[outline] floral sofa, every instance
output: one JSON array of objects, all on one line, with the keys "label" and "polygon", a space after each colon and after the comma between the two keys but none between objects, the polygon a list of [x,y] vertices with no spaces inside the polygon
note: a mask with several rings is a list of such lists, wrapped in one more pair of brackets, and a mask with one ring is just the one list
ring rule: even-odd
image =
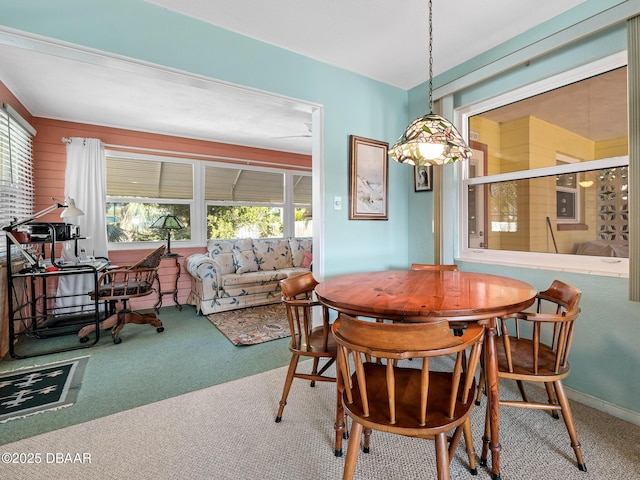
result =
[{"label": "floral sofa", "polygon": [[191,276],[191,291],[187,302],[196,306],[196,310],[205,315],[217,312],[281,302],[279,281],[283,279],[310,271],[311,263],[312,240],[308,238],[285,238],[283,239],[244,239],[208,240],[206,253],[191,254],[184,262],[186,269]]}]

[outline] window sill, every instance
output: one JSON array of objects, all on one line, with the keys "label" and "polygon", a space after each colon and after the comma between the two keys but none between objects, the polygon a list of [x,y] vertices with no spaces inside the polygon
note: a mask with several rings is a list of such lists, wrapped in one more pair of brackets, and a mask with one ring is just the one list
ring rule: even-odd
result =
[{"label": "window sill", "polygon": [[628,278],[629,274],[629,259],[618,257],[601,257],[582,255],[574,255],[504,251],[484,249],[470,249],[465,251],[455,260],[487,264],[564,272],[615,277]]}]

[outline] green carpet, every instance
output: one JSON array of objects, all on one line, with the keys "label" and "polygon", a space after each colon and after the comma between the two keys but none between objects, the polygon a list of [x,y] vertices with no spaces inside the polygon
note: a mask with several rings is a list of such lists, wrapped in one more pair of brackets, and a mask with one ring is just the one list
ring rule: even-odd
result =
[{"label": "green carpet", "polygon": [[[193,391],[273,369],[289,363],[290,353],[287,347],[289,339],[285,338],[239,349],[227,340],[204,316],[196,314],[194,307],[186,305],[181,312],[172,306],[161,309],[159,316],[166,330],[159,334],[152,326],[129,324],[121,331],[122,344],[115,345],[108,334],[102,335],[99,343],[90,348],[31,358],[15,360],[7,356],[0,364],[0,372],[64,360],[86,355],[90,357],[77,401],[72,407],[12,421],[2,425],[0,432],[0,445],[108,415]],[[38,340],[38,342],[55,342],[55,339]]]}]

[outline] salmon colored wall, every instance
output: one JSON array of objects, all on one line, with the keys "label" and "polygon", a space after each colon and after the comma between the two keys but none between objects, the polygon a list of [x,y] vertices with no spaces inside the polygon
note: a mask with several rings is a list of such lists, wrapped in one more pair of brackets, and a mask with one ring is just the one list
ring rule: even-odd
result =
[{"label": "salmon colored wall", "polygon": [[[53,203],[51,198],[64,199],[64,180],[66,161],[66,145],[62,141],[63,137],[99,138],[110,150],[127,151],[135,151],[140,148],[181,153],[173,155],[162,153],[162,155],[199,159],[197,156],[224,157],[226,162],[236,158],[244,164],[248,160],[271,163],[278,163],[281,169],[283,164],[293,167],[311,168],[311,156],[170,136],[34,117],[28,111],[8,89],[4,84],[0,81],[0,102],[7,102],[26,119],[37,131],[33,144],[34,154],[35,211],[40,211]],[[190,277],[182,264],[187,256],[197,252],[205,252],[205,246],[198,248],[172,248],[173,252],[182,255],[180,259],[181,273],[178,286],[180,303],[185,303],[190,290]],[[146,250],[121,250],[109,252],[111,263],[118,265],[125,265],[134,263],[149,252]],[[174,288],[176,267],[171,259],[162,260],[159,276],[163,291]],[[151,308],[157,301],[156,294],[131,302],[132,308]],[[59,213],[55,212],[43,217],[42,221],[59,221]],[[172,295],[164,295],[163,306],[174,305]],[[111,146],[126,146],[131,148],[117,148]],[[0,359],[2,356],[2,346],[0,341]]]},{"label": "salmon colored wall", "polygon": [[[64,198],[64,175],[66,163],[66,146],[62,141],[63,137],[97,138],[107,145],[122,146],[177,152],[181,158],[189,158],[189,154],[197,155],[218,156],[223,157],[291,165],[293,167],[311,167],[311,156],[197,140],[76,123],[40,118],[33,118],[33,125],[38,132],[34,140],[34,168],[36,199],[36,211],[50,205],[52,196],[59,199]],[[190,277],[181,263],[192,253],[205,251],[205,247],[188,249],[172,248],[173,252],[183,256],[179,259],[182,269],[178,287],[180,303],[185,303],[190,290]],[[134,263],[148,252],[139,250],[120,250],[109,252],[110,261],[117,265],[125,265]],[[160,281],[164,292],[175,280],[175,265],[169,260],[163,260],[159,273]],[[156,302],[156,295],[130,302],[133,308],[151,308]],[[163,298],[163,306],[174,305],[172,296],[166,294]],[[54,222],[58,214],[53,212],[51,218],[43,217]],[[112,150],[127,151],[132,149],[107,147]]]}]

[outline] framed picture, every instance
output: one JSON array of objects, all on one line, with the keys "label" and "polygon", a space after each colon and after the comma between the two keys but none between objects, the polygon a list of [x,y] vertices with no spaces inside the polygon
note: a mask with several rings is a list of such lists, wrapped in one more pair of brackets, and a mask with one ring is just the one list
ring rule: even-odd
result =
[{"label": "framed picture", "polygon": [[388,143],[350,135],[350,169],[349,202],[350,209],[349,220],[388,220]]},{"label": "framed picture", "polygon": [[433,175],[433,166],[430,165],[426,166],[414,166],[414,189],[416,192],[423,191],[432,191],[433,189],[432,179]]}]

